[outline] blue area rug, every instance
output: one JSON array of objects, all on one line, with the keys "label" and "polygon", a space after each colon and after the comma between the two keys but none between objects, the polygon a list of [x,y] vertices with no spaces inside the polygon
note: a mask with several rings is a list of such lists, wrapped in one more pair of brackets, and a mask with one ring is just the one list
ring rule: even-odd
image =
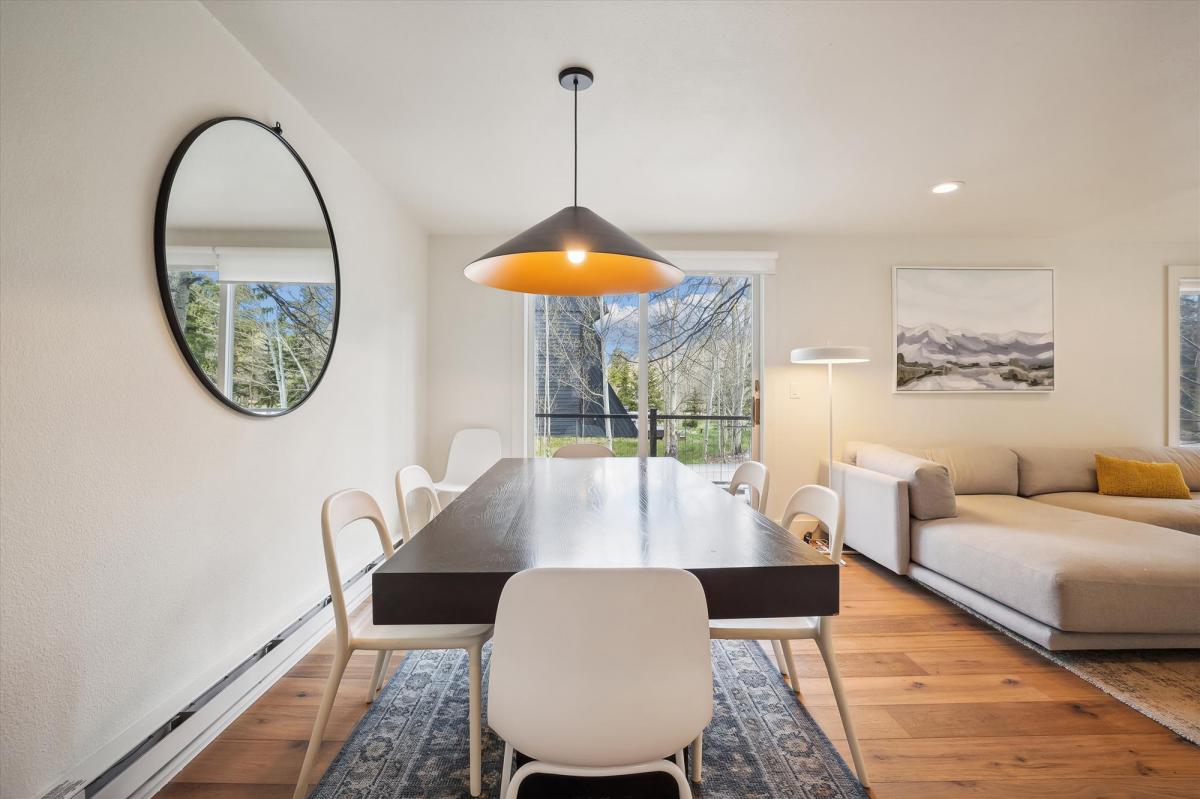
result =
[{"label": "blue area rug", "polygon": [[[703,785],[693,787],[694,796],[709,799],[866,799],[867,795],[828,739],[800,704],[756,641],[714,641],[712,645],[714,676],[714,717],[705,733]],[[412,652],[404,660],[374,706],[359,723],[312,795],[317,799],[458,799],[468,796],[468,662],[463,650]],[[521,798],[552,797],[559,799],[615,799],[676,796],[674,782],[655,774],[631,778],[579,780],[539,776],[530,778],[522,785]],[[485,719],[483,746],[483,797],[497,797],[504,743],[487,728]]]}]

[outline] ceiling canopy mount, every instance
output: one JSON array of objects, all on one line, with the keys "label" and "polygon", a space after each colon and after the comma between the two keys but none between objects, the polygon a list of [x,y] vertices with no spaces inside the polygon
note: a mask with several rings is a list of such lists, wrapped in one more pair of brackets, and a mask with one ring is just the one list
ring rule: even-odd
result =
[{"label": "ceiling canopy mount", "polygon": [[588,89],[594,83],[594,77],[592,71],[580,66],[571,66],[562,70],[559,74],[559,83],[565,89],[573,91],[577,90],[580,91]]}]

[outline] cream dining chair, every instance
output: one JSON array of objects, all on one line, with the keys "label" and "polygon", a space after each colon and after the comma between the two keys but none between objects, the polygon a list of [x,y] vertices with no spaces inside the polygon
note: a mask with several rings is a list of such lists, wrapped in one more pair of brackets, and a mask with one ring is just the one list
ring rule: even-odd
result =
[{"label": "cream dining chair", "polygon": [[750,495],[750,505],[759,512],[765,513],[767,506],[767,497],[769,489],[769,473],[767,468],[764,464],[754,461],[748,461],[739,465],[730,480],[728,488],[728,492],[736,496],[742,486],[748,487]]},{"label": "cream dining chair", "polygon": [[[789,675],[792,690],[799,696],[797,672],[790,644],[792,640],[814,640],[825,664],[859,781],[865,787],[869,786],[868,776],[857,739],[836,660],[833,641],[833,616],[750,619],[723,619],[710,621],[710,634],[713,639],[771,640],[784,656],[786,667],[780,662],[781,671]],[[838,495],[824,486],[808,485],[796,490],[787,505],[780,525],[786,529],[801,514],[813,516],[829,530],[830,558],[835,563],[840,563],[843,543],[843,510]],[[692,780],[699,783],[701,775],[701,743],[698,739],[693,753]]]},{"label": "cream dining chair", "polygon": [[343,674],[353,652],[357,650],[372,650],[378,653],[373,676],[369,687],[368,702],[374,702],[380,692],[389,656],[395,650],[442,649],[465,649],[469,652],[470,693],[469,706],[470,794],[477,797],[481,791],[481,655],[483,646],[492,635],[492,627],[486,624],[424,625],[375,625],[367,617],[350,624],[348,617],[333,537],[348,525],[361,520],[369,520],[376,529],[385,556],[390,557],[394,552],[391,538],[380,508],[371,495],[361,490],[351,489],[336,493],[325,500],[322,510],[322,528],[325,556],[336,629],[336,651],[292,799],[304,799],[308,790],[308,780],[313,767]]},{"label": "cream dining chair", "polygon": [[[507,581],[499,601],[489,675],[488,723],[506,743],[499,799],[516,799],[521,784],[530,774],[546,773],[585,778],[664,771],[675,779],[680,798],[692,795],[683,768],[683,749],[700,734],[712,717],[713,694],[706,597],[698,580],[687,571],[661,568],[601,569],[537,568],[518,573]],[[510,775],[514,750],[534,759]]]},{"label": "cream dining chair", "polygon": [[408,543],[416,532],[412,520],[412,494],[419,494],[425,497],[428,513],[425,523],[431,521],[442,509],[435,485],[427,471],[419,465],[411,465],[398,470],[395,480],[403,542]]},{"label": "cream dining chair", "polygon": [[446,469],[442,480],[434,484],[435,490],[454,499],[501,458],[502,450],[500,434],[495,430],[483,428],[466,428],[458,431],[452,440],[448,455]]},{"label": "cream dining chair", "polygon": [[600,444],[588,442],[575,442],[560,447],[553,453],[552,458],[582,458],[615,457],[615,453],[607,447]]}]

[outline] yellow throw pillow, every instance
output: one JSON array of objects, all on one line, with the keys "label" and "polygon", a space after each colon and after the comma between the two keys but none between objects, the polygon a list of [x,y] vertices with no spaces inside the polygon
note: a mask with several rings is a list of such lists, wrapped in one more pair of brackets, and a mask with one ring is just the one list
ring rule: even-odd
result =
[{"label": "yellow throw pillow", "polygon": [[1100,494],[1122,496],[1179,499],[1190,499],[1191,495],[1179,465],[1175,463],[1156,463],[1122,459],[1096,454],[1095,461]]}]

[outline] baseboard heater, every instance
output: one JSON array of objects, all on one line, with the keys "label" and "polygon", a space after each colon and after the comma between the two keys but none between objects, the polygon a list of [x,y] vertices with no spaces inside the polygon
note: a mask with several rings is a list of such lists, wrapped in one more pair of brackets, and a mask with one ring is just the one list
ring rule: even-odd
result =
[{"label": "baseboard heater", "polygon": [[[253,666],[265,657],[332,603],[331,596],[326,595],[323,599],[282,630],[150,734],[103,772],[86,784],[76,780],[67,781],[57,785],[45,794],[41,799],[75,799],[79,797],[93,797],[144,755],[160,743]],[[386,557],[381,555],[367,564],[343,583],[343,591],[382,564]]]}]

